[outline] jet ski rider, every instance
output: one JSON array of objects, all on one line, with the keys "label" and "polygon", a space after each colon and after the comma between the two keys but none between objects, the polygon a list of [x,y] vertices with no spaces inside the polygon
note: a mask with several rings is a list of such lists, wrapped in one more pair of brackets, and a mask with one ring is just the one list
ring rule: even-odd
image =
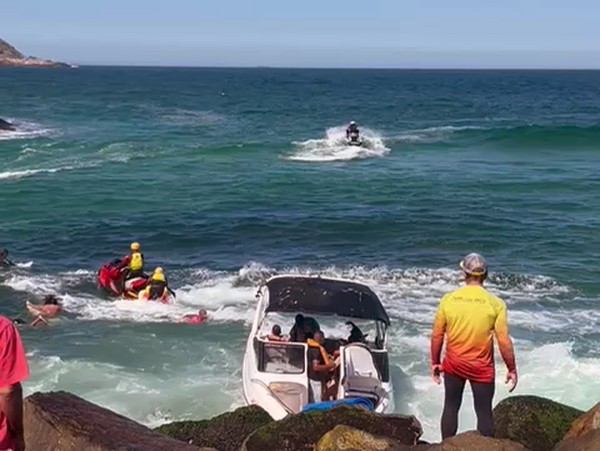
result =
[{"label": "jet ski rider", "polygon": [[148,300],[160,300],[166,298],[169,290],[167,280],[161,267],[157,267],[152,274],[149,279],[147,287],[145,289],[145,295]]},{"label": "jet ski rider", "polygon": [[143,270],[144,262],[144,257],[140,250],[140,245],[137,241],[130,244],[130,254],[124,257],[122,261],[123,269],[125,272],[125,280],[128,280],[140,277],[145,277]]},{"label": "jet ski rider", "polygon": [[359,136],[359,130],[357,125],[355,121],[351,121],[346,130],[346,139],[353,140],[358,140]]}]

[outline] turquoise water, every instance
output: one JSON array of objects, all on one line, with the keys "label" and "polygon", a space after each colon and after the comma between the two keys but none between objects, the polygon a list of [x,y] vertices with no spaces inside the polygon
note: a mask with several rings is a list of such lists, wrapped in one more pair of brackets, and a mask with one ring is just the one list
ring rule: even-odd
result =
[{"label": "turquoise water", "polygon": [[[462,254],[478,250],[489,259],[493,272],[489,287],[506,300],[521,373],[520,393],[540,394],[585,408],[600,389],[599,328],[600,256],[600,72],[416,71],[222,69],[81,68],[77,70],[0,70],[0,116],[20,124],[20,131],[0,134],[0,245],[8,248],[20,267],[0,273],[0,301],[4,315],[21,314],[24,300],[52,293],[63,295],[68,314],[49,328],[22,331],[33,371],[25,391],[66,389],[152,426],[170,419],[208,417],[242,403],[240,372],[243,346],[252,316],[255,286],[264,276],[285,272],[319,273],[354,278],[367,283],[381,296],[393,322],[391,333],[392,359],[398,384],[398,411],[415,413],[424,424],[428,438],[436,438],[442,392],[427,377],[428,332],[438,296],[458,285],[456,265]],[[149,266],[163,265],[178,293],[177,304],[164,306],[112,301],[96,291],[93,275],[101,263],[126,252],[131,240],[141,241]],[[367,148],[346,148],[341,140],[345,122],[357,120],[367,140]],[[202,306],[208,309],[214,321],[199,328],[175,323],[179,317]],[[460,428],[473,428],[474,420],[467,401]],[[497,400],[508,394],[499,383]],[[328,332],[345,330],[341,322]]]}]

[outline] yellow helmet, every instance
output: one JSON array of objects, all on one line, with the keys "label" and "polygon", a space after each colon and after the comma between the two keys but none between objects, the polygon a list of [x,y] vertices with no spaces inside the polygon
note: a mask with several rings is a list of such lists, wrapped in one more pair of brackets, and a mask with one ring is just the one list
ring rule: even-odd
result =
[{"label": "yellow helmet", "polygon": [[139,251],[140,249],[140,244],[137,242],[132,242],[130,246],[131,251]]}]

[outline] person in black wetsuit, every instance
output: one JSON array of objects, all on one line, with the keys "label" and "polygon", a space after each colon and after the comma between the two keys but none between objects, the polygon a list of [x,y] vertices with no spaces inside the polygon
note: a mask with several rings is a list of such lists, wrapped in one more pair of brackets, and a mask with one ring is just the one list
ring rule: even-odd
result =
[{"label": "person in black wetsuit", "polygon": [[359,139],[359,133],[360,133],[357,125],[355,121],[351,121],[346,130],[346,138],[347,140],[356,141]]},{"label": "person in black wetsuit", "polygon": [[13,264],[8,258],[8,250],[4,249],[5,248],[0,248],[0,266],[14,266],[14,262]]}]

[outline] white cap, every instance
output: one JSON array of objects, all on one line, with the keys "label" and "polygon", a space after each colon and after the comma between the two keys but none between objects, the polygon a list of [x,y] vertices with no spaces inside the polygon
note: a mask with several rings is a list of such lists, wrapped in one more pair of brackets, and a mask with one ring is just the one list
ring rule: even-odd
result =
[{"label": "white cap", "polygon": [[477,253],[472,253],[465,256],[459,265],[462,270],[467,274],[473,276],[482,276],[487,274],[488,269],[488,265],[484,257]]}]

